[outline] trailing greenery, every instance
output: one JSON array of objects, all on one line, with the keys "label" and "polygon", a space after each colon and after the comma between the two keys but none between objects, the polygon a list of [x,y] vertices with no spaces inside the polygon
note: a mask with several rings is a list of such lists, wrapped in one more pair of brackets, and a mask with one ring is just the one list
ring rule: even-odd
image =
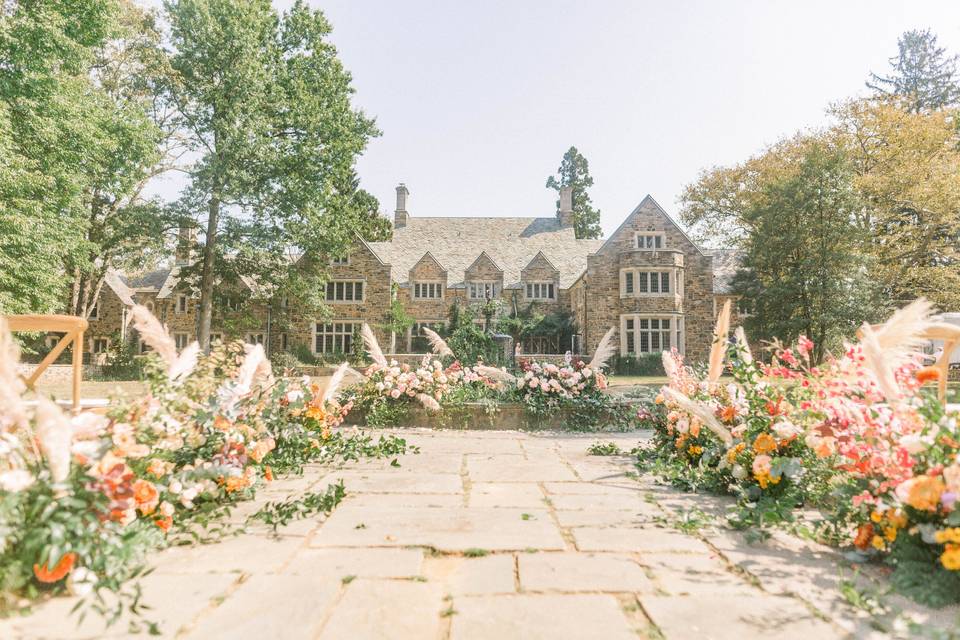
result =
[{"label": "trailing greenery", "polygon": [[278,502],[269,502],[249,518],[250,521],[260,521],[272,527],[273,532],[295,520],[304,519],[319,513],[329,514],[342,500],[346,494],[342,480],[321,491],[309,492],[297,497]]}]

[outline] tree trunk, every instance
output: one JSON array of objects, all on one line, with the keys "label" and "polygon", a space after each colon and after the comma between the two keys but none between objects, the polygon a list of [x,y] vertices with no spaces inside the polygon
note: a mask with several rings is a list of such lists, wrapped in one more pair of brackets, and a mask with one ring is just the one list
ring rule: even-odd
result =
[{"label": "tree trunk", "polygon": [[214,259],[221,202],[219,185],[215,183],[208,208],[208,221],[204,249],[200,288],[200,303],[198,333],[198,340],[204,352],[209,352],[210,346],[210,335],[212,316],[212,302],[214,283]]}]

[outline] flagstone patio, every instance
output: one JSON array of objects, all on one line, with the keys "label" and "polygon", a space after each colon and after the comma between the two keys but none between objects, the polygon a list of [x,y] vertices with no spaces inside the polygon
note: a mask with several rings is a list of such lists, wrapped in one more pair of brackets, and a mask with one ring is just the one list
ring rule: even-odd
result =
[{"label": "flagstone patio", "polygon": [[[264,504],[344,479],[348,496],[330,517],[296,521],[274,536],[263,526],[213,545],[174,548],[157,555],[155,571],[143,580],[144,598],[165,637],[212,640],[216,638],[496,640],[590,638],[740,639],[771,636],[779,640],[886,637],[864,611],[850,607],[838,588],[842,571],[849,581],[854,574],[832,550],[783,535],[752,546],[739,533],[695,525],[704,515],[723,511],[725,500],[677,492],[636,473],[629,456],[598,457],[585,454],[597,435],[415,430],[401,433],[422,452],[401,457],[396,468],[387,460],[351,464],[338,469],[310,467],[303,476],[279,480],[232,516],[238,523]],[[32,616],[0,622],[0,638],[128,638],[124,621],[106,630],[94,615],[78,626],[68,613],[74,602],[63,598],[39,607]],[[957,610],[932,612],[897,599],[917,620],[950,628]],[[603,434],[627,450],[646,434]],[[869,588],[872,579],[862,574],[855,579]]]}]

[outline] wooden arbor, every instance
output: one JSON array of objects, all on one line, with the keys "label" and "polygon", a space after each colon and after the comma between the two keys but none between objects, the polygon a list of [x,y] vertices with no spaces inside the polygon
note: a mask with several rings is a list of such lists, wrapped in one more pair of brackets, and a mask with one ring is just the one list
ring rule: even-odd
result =
[{"label": "wooden arbor", "polygon": [[29,377],[25,381],[28,388],[32,390],[37,380],[45,370],[68,346],[73,345],[72,358],[72,405],[74,413],[80,410],[80,385],[82,377],[83,337],[88,325],[87,320],[79,317],[64,315],[12,315],[5,318],[11,331],[30,332],[61,332],[65,334],[51,351],[44,358]]},{"label": "wooden arbor", "polygon": [[938,388],[938,397],[941,403],[946,404],[946,393],[951,353],[960,345],[960,326],[943,323],[938,323],[925,332],[923,337],[932,340],[938,340],[943,342],[943,349],[940,357],[933,366],[939,370]]}]

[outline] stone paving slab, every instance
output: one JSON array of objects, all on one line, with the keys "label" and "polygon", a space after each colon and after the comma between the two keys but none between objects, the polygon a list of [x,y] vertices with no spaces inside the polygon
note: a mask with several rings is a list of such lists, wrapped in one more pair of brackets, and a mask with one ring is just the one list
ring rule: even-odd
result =
[{"label": "stone paving slab", "polygon": [[470,491],[470,506],[479,507],[517,507],[544,508],[546,500],[543,492],[536,483],[511,483],[489,482],[478,482],[472,484]]},{"label": "stone paving slab", "polygon": [[521,550],[526,548],[547,549],[564,549],[564,541],[548,512],[543,509],[496,508],[486,507],[454,508],[399,508],[393,507],[363,508],[345,506],[336,510],[312,539],[311,545],[324,547],[361,546],[425,546],[446,551],[465,551],[469,549],[483,549],[493,551]]},{"label": "stone paving slab", "polygon": [[518,559],[519,583],[523,591],[597,592],[653,592],[653,584],[641,566],[631,558],[617,555],[581,553],[539,553],[520,555]]},{"label": "stone paving slab", "polygon": [[422,574],[423,549],[376,548],[350,548],[340,549],[305,548],[298,551],[291,559],[285,575],[329,576],[339,581],[353,577],[372,578],[411,578]]},{"label": "stone paving slab", "polygon": [[451,640],[581,640],[589,638],[602,638],[606,640],[636,640],[637,636],[615,598],[609,595],[516,595],[459,598],[455,600],[455,613],[452,617]]},{"label": "stone paving slab", "polygon": [[431,584],[411,581],[378,581],[359,579],[348,584],[345,593],[319,636],[319,640],[344,640],[348,639],[379,640],[394,640],[398,638],[435,638],[439,632],[443,605],[439,587]]},{"label": "stone paving slab", "polygon": [[620,551],[643,552],[661,552],[668,551],[698,553],[706,553],[709,549],[701,540],[672,530],[655,528],[591,527],[579,527],[571,529],[578,551]]},{"label": "stone paving slab", "polygon": [[322,575],[296,575],[287,573],[283,575],[260,574],[252,576],[218,606],[216,606],[182,637],[191,640],[227,640],[237,638],[256,638],[260,640],[311,640],[315,638],[329,611],[339,595],[341,582]]},{"label": "stone paving slab", "polygon": [[846,634],[830,624],[816,617],[800,602],[794,599],[755,592],[751,595],[739,594],[704,595],[675,597],[665,596],[641,596],[641,605],[664,635],[671,640],[744,640],[748,638],[775,638],[779,640],[828,640],[844,638]]}]

